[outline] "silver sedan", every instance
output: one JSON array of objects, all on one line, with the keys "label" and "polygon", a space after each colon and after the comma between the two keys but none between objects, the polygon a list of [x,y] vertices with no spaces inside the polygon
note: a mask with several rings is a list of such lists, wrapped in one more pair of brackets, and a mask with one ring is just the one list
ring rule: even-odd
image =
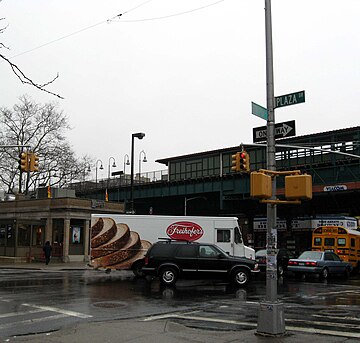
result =
[{"label": "silver sedan", "polygon": [[304,274],[315,274],[319,275],[323,279],[327,279],[329,275],[336,274],[340,274],[347,278],[350,274],[352,270],[352,265],[349,263],[344,261],[337,255],[333,252],[327,251],[324,252],[320,251],[305,251],[296,259],[290,259],[288,263],[288,271],[293,272],[295,276],[300,277]]}]

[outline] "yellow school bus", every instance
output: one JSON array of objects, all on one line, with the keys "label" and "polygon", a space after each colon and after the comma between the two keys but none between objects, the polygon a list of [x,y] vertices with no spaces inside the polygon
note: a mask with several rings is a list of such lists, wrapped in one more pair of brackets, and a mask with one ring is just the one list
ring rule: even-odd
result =
[{"label": "yellow school bus", "polygon": [[353,268],[360,269],[360,231],[349,229],[339,226],[321,226],[313,230],[312,237],[312,251],[332,251],[336,253],[341,259],[352,264]]}]

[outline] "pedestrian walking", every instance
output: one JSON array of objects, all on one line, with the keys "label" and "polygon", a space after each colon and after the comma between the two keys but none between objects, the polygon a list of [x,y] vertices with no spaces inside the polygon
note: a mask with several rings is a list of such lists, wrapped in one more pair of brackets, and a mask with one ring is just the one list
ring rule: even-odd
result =
[{"label": "pedestrian walking", "polygon": [[52,250],[52,246],[51,246],[49,241],[46,241],[44,247],[43,246],[43,250],[45,257],[45,261],[46,265],[48,265],[50,260]]}]

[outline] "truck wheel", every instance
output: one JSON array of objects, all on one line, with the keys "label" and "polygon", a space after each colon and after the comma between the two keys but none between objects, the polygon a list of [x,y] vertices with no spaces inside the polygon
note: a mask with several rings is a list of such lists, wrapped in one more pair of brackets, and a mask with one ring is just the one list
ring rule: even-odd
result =
[{"label": "truck wheel", "polygon": [[160,281],[163,285],[171,286],[175,284],[176,283],[178,274],[176,270],[172,267],[163,267],[160,271],[159,275]]},{"label": "truck wheel", "polygon": [[138,261],[134,263],[132,267],[133,274],[137,277],[144,277],[145,275],[141,268],[145,265],[144,264],[143,261]]},{"label": "truck wheel", "polygon": [[329,276],[329,272],[327,268],[325,268],[321,271],[320,276],[320,278],[324,280],[326,280]]},{"label": "truck wheel", "polygon": [[232,279],[235,285],[239,286],[243,286],[242,287],[248,284],[249,280],[250,277],[248,272],[246,270],[242,269],[239,269],[235,271],[232,276]]}]

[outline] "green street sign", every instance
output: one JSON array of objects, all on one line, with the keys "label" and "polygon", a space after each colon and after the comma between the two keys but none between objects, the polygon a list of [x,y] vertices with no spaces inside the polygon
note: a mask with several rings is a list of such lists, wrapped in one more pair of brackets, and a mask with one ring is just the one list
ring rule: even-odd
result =
[{"label": "green street sign", "polygon": [[293,93],[275,97],[275,104],[274,108],[277,108],[292,105],[305,102],[305,91],[301,91],[299,92]]},{"label": "green street sign", "polygon": [[263,119],[267,120],[268,118],[268,113],[267,109],[253,102],[251,102],[252,108],[252,114],[253,114]]}]

